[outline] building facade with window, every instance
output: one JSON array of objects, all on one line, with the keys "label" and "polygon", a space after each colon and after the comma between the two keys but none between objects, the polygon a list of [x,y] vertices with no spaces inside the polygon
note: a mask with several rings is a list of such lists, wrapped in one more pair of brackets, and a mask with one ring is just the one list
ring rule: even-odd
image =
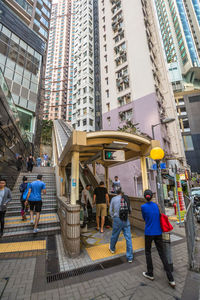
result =
[{"label": "building facade with window", "polygon": [[70,43],[73,43],[73,37],[70,36],[71,26],[71,22],[73,25],[73,16],[71,13],[71,0],[66,1],[62,0],[52,5],[52,13],[50,23],[50,30],[48,48],[47,53],[47,57],[45,79],[45,92],[44,105],[43,118],[51,120],[58,119],[62,119],[71,122],[72,114],[72,106],[71,91],[72,87],[68,86],[68,81],[72,80],[73,72],[71,61],[69,59],[70,47]]},{"label": "building facade with window", "polygon": [[[136,124],[140,131],[152,137],[152,125],[160,124],[154,128],[155,138],[160,141],[167,157],[175,156],[179,161],[180,165],[184,165],[185,161],[184,151],[176,112],[176,108],[172,90],[169,84],[168,76],[158,30],[156,17],[152,1],[123,0],[99,0],[99,7],[100,22],[101,78],[102,110],[102,117],[103,129],[107,130],[111,129],[118,130],[118,126],[122,128],[129,120],[132,124]],[[135,189],[130,194],[142,195],[141,178],[140,166],[136,163],[125,163],[126,172],[123,172],[123,190],[128,191],[130,187]],[[113,167],[110,172],[110,177],[119,176],[122,171],[121,167]],[[161,124],[164,119],[170,117],[176,120],[168,125]],[[155,186],[151,188],[155,191]]]},{"label": "building facade with window", "polygon": [[19,116],[21,119],[30,141],[33,142],[36,129],[36,124],[40,102],[41,84],[41,76],[43,69],[43,61],[45,53],[45,43],[43,39],[31,29],[15,14],[11,10],[8,6],[1,2],[0,5],[1,14],[0,25],[0,67],[11,92],[14,101],[18,111]]},{"label": "building facade with window", "polygon": [[[196,111],[194,107],[198,110],[200,110],[199,94],[198,93],[200,89],[200,5],[199,1],[193,0],[164,0],[160,1],[154,0],[156,13],[164,50],[169,72],[170,81],[171,81],[176,101],[177,112],[179,120],[187,161],[190,166],[192,171],[196,172],[200,172],[199,163],[198,165],[199,158],[198,143],[197,143],[199,131],[197,123],[192,121],[192,119],[196,120]],[[189,99],[194,99],[194,94],[196,98],[195,103]],[[192,115],[194,112],[194,118]]]},{"label": "building facade with window", "polygon": [[94,63],[94,1],[90,0],[82,0],[78,1],[74,0],[73,2],[73,8],[75,12],[74,29],[74,54],[74,68],[72,97],[73,109],[72,121],[72,125],[76,130],[87,131],[95,131],[95,93],[94,72],[95,68]]},{"label": "building facade with window", "polygon": [[34,0],[30,1],[24,0],[3,0],[3,1],[21,20],[31,29],[35,32],[46,42],[48,41],[49,19],[50,19],[51,11],[51,4],[52,0]]}]

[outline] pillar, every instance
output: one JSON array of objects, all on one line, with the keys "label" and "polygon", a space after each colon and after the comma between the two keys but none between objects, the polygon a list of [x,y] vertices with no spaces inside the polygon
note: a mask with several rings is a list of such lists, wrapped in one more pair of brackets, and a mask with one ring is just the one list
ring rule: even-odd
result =
[{"label": "pillar", "polygon": [[109,176],[108,167],[105,167],[105,184],[108,191],[109,193]]},{"label": "pillar", "polygon": [[72,151],[71,169],[71,195],[70,199],[71,205],[76,205],[76,202],[79,198],[79,152],[74,151],[73,153]]},{"label": "pillar", "polygon": [[141,164],[141,169],[142,177],[143,191],[147,189],[148,189],[148,177],[147,173],[146,160],[145,156],[143,156],[140,158]]}]

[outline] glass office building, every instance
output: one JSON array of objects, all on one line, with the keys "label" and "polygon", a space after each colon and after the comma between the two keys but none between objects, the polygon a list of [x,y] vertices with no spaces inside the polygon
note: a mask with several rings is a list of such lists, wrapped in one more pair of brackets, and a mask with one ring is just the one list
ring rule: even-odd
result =
[{"label": "glass office building", "polygon": [[42,67],[45,44],[41,38],[29,28],[3,4],[1,2],[0,7],[3,13],[0,22],[0,66],[3,74],[11,92],[13,99],[18,111],[19,116],[22,121],[25,130],[31,142],[34,140],[34,136],[36,124],[36,117],[40,102],[41,82]]},{"label": "glass office building", "polygon": [[22,123],[21,123],[19,115],[16,107],[12,98],[12,96],[8,86],[0,68],[0,108],[1,106],[0,115],[0,177],[9,178],[8,182],[10,187],[12,187],[16,180],[18,174],[16,166],[16,161],[17,155],[22,155],[24,164],[25,165],[26,158],[32,150],[27,136]]}]

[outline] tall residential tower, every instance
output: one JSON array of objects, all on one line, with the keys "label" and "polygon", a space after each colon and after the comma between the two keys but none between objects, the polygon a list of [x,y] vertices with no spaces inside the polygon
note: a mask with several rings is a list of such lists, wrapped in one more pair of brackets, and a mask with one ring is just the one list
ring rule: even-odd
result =
[{"label": "tall residential tower", "polygon": [[199,116],[200,106],[200,5],[199,1],[193,0],[154,0],[160,32],[169,72],[171,82],[173,87],[179,121],[183,139],[186,156],[188,162],[193,172],[200,172],[200,120]]},{"label": "tall residential tower", "polygon": [[70,44],[72,41],[70,36],[71,24],[71,0],[60,0],[52,6],[52,12],[50,24],[50,31],[48,47],[47,54],[47,60],[45,78],[45,88],[44,111],[43,113],[44,119],[48,119],[52,120],[57,119],[61,119],[66,120],[70,122],[72,113],[72,100],[67,101],[68,95],[68,81],[70,76],[69,71],[70,59],[69,61]]},{"label": "tall residential tower", "polygon": [[[178,127],[178,122],[173,94],[169,84],[162,48],[160,43],[159,34],[156,24],[156,18],[153,6],[151,1],[141,0],[129,0],[123,1],[121,0],[99,1],[101,58],[101,79],[102,109],[103,129],[112,130],[116,130],[124,125],[128,119],[134,124],[137,123],[141,132],[152,136],[151,126],[158,124],[155,128],[155,138],[159,139],[168,159],[173,156],[179,160],[180,166],[184,164],[184,153],[180,131]],[[140,167],[135,163],[125,163],[126,172],[123,172],[123,188],[126,192],[133,189],[129,194],[141,194],[142,188],[137,193],[138,185],[141,181]],[[118,175],[122,172],[122,167],[113,167],[110,173],[111,177]],[[175,118],[175,121],[167,125],[161,124],[165,118]]]},{"label": "tall residential tower", "polygon": [[101,106],[100,73],[99,64],[99,56],[98,13],[98,1],[90,0],[82,0],[78,1],[74,0],[73,5],[75,12],[74,35],[74,66],[73,89],[73,111],[72,124],[75,129],[86,131],[92,131],[100,129],[101,125],[101,116],[100,112]]}]

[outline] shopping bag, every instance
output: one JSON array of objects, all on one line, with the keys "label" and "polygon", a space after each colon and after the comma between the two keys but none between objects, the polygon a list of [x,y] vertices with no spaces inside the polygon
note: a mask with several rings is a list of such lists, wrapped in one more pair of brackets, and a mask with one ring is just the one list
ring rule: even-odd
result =
[{"label": "shopping bag", "polygon": [[169,232],[173,230],[173,227],[169,221],[167,216],[165,214],[161,213],[160,216],[160,223],[162,231],[163,232]]}]

